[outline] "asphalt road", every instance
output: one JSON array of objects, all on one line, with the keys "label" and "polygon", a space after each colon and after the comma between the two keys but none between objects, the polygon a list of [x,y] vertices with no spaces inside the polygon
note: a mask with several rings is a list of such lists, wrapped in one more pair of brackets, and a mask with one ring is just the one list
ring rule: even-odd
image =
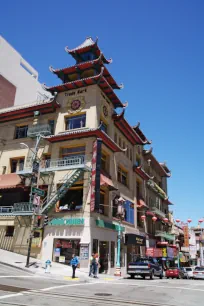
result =
[{"label": "asphalt road", "polygon": [[200,280],[178,280],[156,279],[152,281],[148,280],[137,279],[133,280],[129,279],[117,279],[109,277],[102,279],[90,279],[90,282],[81,282],[80,279],[72,280],[69,278],[60,281],[46,277],[38,276],[19,270],[10,267],[4,266],[0,264],[0,305],[10,305],[35,306],[39,305],[52,306],[68,306],[73,305],[77,306],[82,304],[90,306],[105,305],[113,305],[121,306],[128,305],[175,306],[197,306],[204,305],[204,281]]}]

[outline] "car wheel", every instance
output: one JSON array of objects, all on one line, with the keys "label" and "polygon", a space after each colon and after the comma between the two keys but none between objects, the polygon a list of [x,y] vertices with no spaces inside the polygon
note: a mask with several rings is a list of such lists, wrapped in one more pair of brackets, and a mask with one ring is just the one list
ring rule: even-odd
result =
[{"label": "car wheel", "polygon": [[154,271],[152,271],[150,275],[150,280],[153,280],[154,278]]},{"label": "car wheel", "polygon": [[136,275],[132,274],[130,275],[131,279],[134,279],[136,277],[134,276]]}]

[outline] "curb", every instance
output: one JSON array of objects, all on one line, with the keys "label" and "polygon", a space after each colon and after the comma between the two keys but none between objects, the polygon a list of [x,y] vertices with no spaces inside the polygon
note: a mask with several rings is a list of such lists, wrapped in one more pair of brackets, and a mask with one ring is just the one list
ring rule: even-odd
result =
[{"label": "curb", "polygon": [[13,264],[11,264],[3,262],[0,261],[0,265],[1,263],[2,265],[7,266],[18,269],[19,270],[32,274],[36,274],[37,273],[28,270],[28,269],[16,266]]}]

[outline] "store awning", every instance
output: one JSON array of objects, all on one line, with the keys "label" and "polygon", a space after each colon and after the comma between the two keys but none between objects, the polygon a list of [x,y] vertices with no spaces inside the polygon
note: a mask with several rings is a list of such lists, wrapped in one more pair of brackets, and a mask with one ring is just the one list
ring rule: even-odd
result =
[{"label": "store awning", "polygon": [[102,174],[100,174],[100,186],[105,186],[109,188],[109,190],[118,190],[118,188],[114,187],[114,185],[111,179],[106,176]]},{"label": "store awning", "polygon": [[14,173],[10,173],[12,174],[8,174],[0,175],[0,189],[8,189],[20,187],[21,183],[22,180],[21,180],[20,176]]}]

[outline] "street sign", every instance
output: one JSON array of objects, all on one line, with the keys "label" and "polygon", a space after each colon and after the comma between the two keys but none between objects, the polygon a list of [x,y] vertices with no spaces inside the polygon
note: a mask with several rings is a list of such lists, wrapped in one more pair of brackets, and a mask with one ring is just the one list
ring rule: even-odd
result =
[{"label": "street sign", "polygon": [[45,191],[35,187],[32,188],[32,193],[34,193],[38,195],[39,196],[43,197],[45,195]]}]

